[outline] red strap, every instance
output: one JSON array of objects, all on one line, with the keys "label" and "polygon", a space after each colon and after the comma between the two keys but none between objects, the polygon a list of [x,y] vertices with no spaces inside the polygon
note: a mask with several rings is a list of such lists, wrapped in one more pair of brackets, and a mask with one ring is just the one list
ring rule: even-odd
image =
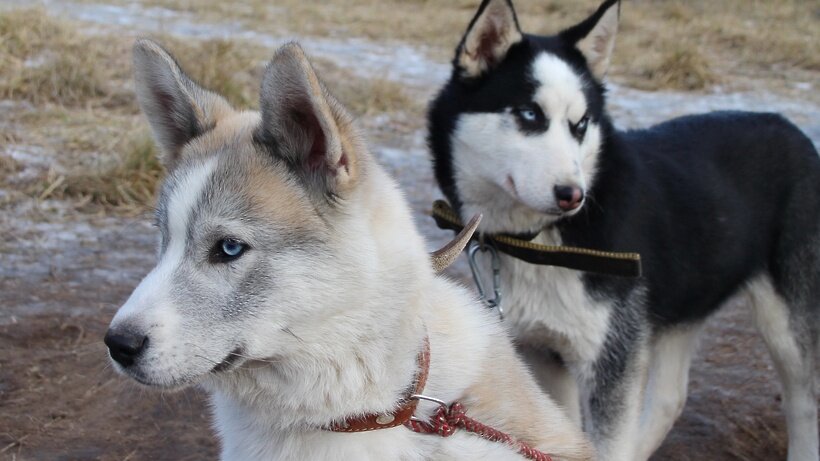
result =
[{"label": "red strap", "polygon": [[429,338],[425,337],[423,345],[418,357],[419,370],[416,376],[414,388],[401,402],[395,410],[389,413],[377,414],[373,413],[360,416],[347,418],[341,422],[331,425],[328,429],[335,432],[363,432],[400,426],[410,420],[416,409],[418,401],[410,396],[421,393],[425,386],[429,371],[430,353]]},{"label": "red strap", "polygon": [[368,414],[358,417],[351,417],[326,429],[336,432],[361,432],[394,427],[403,425],[412,430],[419,433],[437,434],[443,437],[451,436],[459,427],[491,441],[504,443],[516,449],[518,453],[527,458],[536,461],[553,461],[550,456],[521,441],[515,439],[509,435],[485,425],[467,416],[464,408],[460,403],[456,402],[447,407],[442,404],[434,415],[431,423],[415,420],[412,416],[416,409],[419,397],[425,386],[429,370],[430,358],[429,338],[425,338],[423,346],[418,357],[419,368],[413,392],[409,394],[393,412],[384,414]]},{"label": "red strap", "polygon": [[483,424],[467,416],[464,407],[460,403],[456,402],[449,407],[440,406],[429,423],[412,419],[403,424],[410,429],[418,433],[437,434],[444,438],[453,434],[459,427],[491,441],[505,443],[516,449],[518,453],[530,460],[539,461],[552,461],[550,455],[542,452],[521,441],[517,440],[505,433]]}]

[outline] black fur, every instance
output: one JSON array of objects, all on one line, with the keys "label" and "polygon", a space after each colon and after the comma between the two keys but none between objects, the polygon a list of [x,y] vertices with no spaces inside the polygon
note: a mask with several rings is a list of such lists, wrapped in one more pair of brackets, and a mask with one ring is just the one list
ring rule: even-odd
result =
[{"label": "black fur", "polygon": [[[461,204],[454,181],[450,140],[460,113],[499,112],[531,103],[536,89],[536,82],[531,81],[526,71],[534,58],[543,51],[555,54],[570,64],[577,73],[584,76],[591,83],[585,89],[591,122],[598,122],[607,118],[604,108],[604,88],[592,76],[581,53],[573,46],[559,36],[545,37],[525,34],[521,42],[512,46],[505,59],[490,72],[475,78],[463,78],[455,65],[450,79],[431,104],[428,116],[429,145],[433,154],[434,171],[438,184],[453,207],[459,212]],[[509,229],[511,234],[526,234],[532,229]]]},{"label": "black fur", "polygon": [[[460,114],[475,112],[500,112],[532,102],[536,84],[527,78],[529,65],[538,53],[549,52],[561,58],[590,83],[585,89],[591,120],[601,125],[604,139],[595,180],[588,193],[590,200],[577,215],[557,222],[564,244],[604,250],[640,252],[645,276],[638,282],[604,276],[586,275],[587,289],[627,296],[636,282],[648,287],[649,318],[658,327],[702,319],[713,311],[744,282],[763,270],[771,270],[778,287],[783,286],[789,261],[820,236],[820,160],[810,139],[781,115],[764,113],[722,112],[678,118],[644,130],[621,132],[614,129],[606,112],[604,88],[592,76],[581,53],[574,46],[581,29],[590,29],[589,20],[554,37],[525,35],[522,42],[513,46],[504,60],[493,70],[477,78],[463,79],[456,70],[431,105],[428,129],[436,179],[445,196],[458,211],[461,203],[454,179],[450,140]],[[525,234],[533,229],[506,229],[511,234]],[[592,16],[600,16],[604,7]]]},{"label": "black fur", "polygon": [[[471,113],[502,113],[533,103],[537,83],[529,79],[532,62],[541,53],[551,53],[566,62],[586,83],[584,90],[590,119],[601,128],[602,141],[595,178],[588,178],[587,201],[578,213],[553,223],[565,245],[608,251],[641,253],[644,276],[636,279],[590,274],[582,275],[583,290],[611,310],[607,335],[594,363],[587,363],[592,372],[575,377],[587,392],[585,427],[596,441],[616,437],[619,420],[627,405],[641,405],[627,399],[627,393],[637,380],[639,352],[646,349],[650,339],[675,326],[700,323],[758,275],[766,274],[789,307],[789,329],[801,351],[801,360],[810,361],[820,331],[820,159],[814,145],[799,129],[777,113],[721,112],[677,118],[644,130],[616,131],[605,109],[605,87],[595,79],[576,43],[591,32],[608,8],[619,7],[617,0],[607,0],[590,18],[556,36],[523,35],[522,41],[513,45],[503,59],[479,76],[465,78],[455,59],[451,78],[431,104],[428,120],[429,139],[435,175],[439,187],[460,215],[463,203],[455,179],[451,140],[461,115]],[[508,234],[528,234],[541,229],[501,229]]]},{"label": "black fur", "polygon": [[[746,281],[765,271],[771,272],[776,286],[786,289],[785,270],[802,252],[818,244],[820,233],[820,160],[810,140],[784,118],[775,114],[732,112],[715,113],[678,118],[649,129],[622,133],[612,130],[600,154],[599,171],[590,193],[593,200],[578,215],[557,223],[565,244],[612,250],[639,252],[642,256],[650,320],[657,326],[700,320],[715,310]],[[591,290],[612,292],[625,281],[590,275],[585,278]],[[783,293],[788,299],[797,293]]]},{"label": "black fur", "polygon": [[618,8],[618,13],[620,16],[620,0],[605,0],[592,15],[580,23],[561,32],[560,37],[564,42],[573,44],[578,42],[587,36],[593,29],[608,10],[614,6]]}]

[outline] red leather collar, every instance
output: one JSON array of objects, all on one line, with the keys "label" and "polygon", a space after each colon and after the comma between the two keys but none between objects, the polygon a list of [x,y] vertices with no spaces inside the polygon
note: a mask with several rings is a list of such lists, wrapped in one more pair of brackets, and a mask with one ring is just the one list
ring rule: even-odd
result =
[{"label": "red leather collar", "polygon": [[393,412],[376,414],[368,414],[358,417],[351,417],[330,426],[328,430],[336,432],[344,432],[348,433],[369,431],[390,428],[402,425],[409,421],[415,412],[419,400],[409,398],[415,394],[421,394],[425,386],[429,371],[430,353],[429,338],[425,337],[423,347],[417,358],[419,369],[417,373],[413,390],[404,397],[397,408]]},{"label": "red leather collar", "polygon": [[[456,402],[448,406],[444,402],[428,397],[423,396],[422,392],[425,386],[429,371],[430,349],[427,336],[418,357],[419,370],[416,377],[413,391],[403,397],[398,407],[393,412],[377,414],[366,414],[360,417],[350,417],[341,422],[330,426],[327,430],[338,432],[355,433],[396,427],[402,425],[415,432],[429,434],[436,434],[442,437],[449,437],[459,428],[475,434],[487,440],[506,444],[528,459],[536,461],[552,461],[551,456],[508,434],[481,423],[467,416],[466,411],[460,403]],[[412,419],[420,399],[433,401],[441,405],[429,422]]]}]

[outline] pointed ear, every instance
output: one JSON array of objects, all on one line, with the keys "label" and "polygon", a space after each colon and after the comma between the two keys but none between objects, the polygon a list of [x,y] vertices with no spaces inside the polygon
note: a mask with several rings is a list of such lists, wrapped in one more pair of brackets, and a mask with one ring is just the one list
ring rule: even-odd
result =
[{"label": "pointed ear", "polygon": [[351,187],[357,177],[358,163],[357,152],[359,148],[356,136],[351,125],[351,119],[347,112],[325,88],[318,78],[309,60],[300,46],[295,43],[288,43],[278,50],[265,70],[262,85],[260,101],[262,123],[257,138],[276,155],[286,160],[295,172],[304,179],[312,193],[326,197],[341,196]]},{"label": "pointed ear", "polygon": [[202,88],[190,79],[182,70],[173,57],[158,44],[148,39],[139,39],[133,47],[133,59],[137,99],[150,124],[154,137],[160,148],[164,165],[170,170],[176,165],[183,147],[191,140],[211,128],[221,115],[231,110],[230,106],[222,97]]},{"label": "pointed ear", "polygon": [[503,60],[512,46],[522,40],[522,35],[511,0],[484,0],[480,6],[478,12],[471,22],[466,33],[457,49],[454,64],[462,77],[469,78],[476,77],[491,69]]},{"label": "pointed ear", "polygon": [[591,16],[581,23],[561,33],[561,35],[567,42],[575,45],[585,58],[594,76],[599,80],[603,79],[608,69],[616,38],[620,12],[620,0],[606,0]]}]

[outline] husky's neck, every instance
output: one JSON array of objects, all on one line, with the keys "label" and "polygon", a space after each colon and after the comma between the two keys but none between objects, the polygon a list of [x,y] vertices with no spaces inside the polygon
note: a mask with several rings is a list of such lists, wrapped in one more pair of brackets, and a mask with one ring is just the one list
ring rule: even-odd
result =
[{"label": "husky's neck", "polygon": [[212,392],[218,427],[227,445],[233,428],[239,427],[259,434],[313,432],[350,416],[391,411],[406,394],[418,369],[417,358],[426,334],[424,321],[432,304],[434,276],[423,241],[415,229],[410,212],[393,181],[378,167],[368,171],[368,180],[359,197],[349,205],[344,223],[339,223],[338,257],[341,264],[350,262],[350,272],[345,289],[331,287],[339,293],[327,293],[328,317],[321,320],[321,324],[292,328],[300,344],[285,356],[271,358],[272,363],[252,369],[242,368],[206,383],[206,388]]}]

